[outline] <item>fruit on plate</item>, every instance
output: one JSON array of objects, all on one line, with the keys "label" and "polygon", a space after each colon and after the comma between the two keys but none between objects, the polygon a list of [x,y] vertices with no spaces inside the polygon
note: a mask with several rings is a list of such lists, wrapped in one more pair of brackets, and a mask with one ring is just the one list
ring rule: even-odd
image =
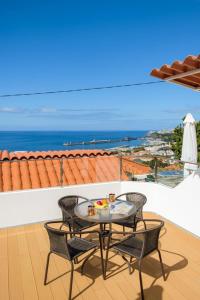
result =
[{"label": "fruit on plate", "polygon": [[106,198],[101,200],[103,203],[103,205],[108,205],[108,202]]},{"label": "fruit on plate", "polygon": [[94,205],[95,205],[96,208],[101,208],[99,209],[103,208],[106,208],[108,206],[107,199],[103,199],[101,200],[97,200]]}]

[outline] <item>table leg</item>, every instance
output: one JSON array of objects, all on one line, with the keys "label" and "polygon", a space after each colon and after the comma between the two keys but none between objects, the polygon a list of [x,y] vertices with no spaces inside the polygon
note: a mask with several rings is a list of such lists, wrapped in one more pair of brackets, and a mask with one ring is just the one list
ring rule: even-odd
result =
[{"label": "table leg", "polygon": [[[105,244],[105,239],[107,232],[108,234],[110,230],[104,230],[104,226],[105,224],[100,223],[100,245],[101,261],[102,267],[103,277],[104,281],[106,279],[105,274],[104,256],[103,250],[105,250],[106,249]],[[109,225],[109,229],[111,228]]]},{"label": "table leg", "polygon": [[100,250],[101,262],[102,272],[103,278],[105,281],[105,275],[104,260],[103,249],[103,245],[102,236],[100,236]]}]

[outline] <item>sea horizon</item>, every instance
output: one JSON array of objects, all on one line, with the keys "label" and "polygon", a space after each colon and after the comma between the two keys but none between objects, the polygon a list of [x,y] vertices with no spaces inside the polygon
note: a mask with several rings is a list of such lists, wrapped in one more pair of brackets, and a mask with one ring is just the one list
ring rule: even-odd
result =
[{"label": "sea horizon", "polygon": [[34,129],[30,129],[24,130],[26,129],[22,129],[18,130],[0,130],[0,132],[124,132],[124,131],[128,132],[139,131],[145,132],[154,131],[158,131],[162,129],[156,130],[152,129],[148,129],[128,130],[88,130],[58,130],[56,129],[52,130],[48,130],[42,129],[44,130]]},{"label": "sea horizon", "polygon": [[[23,130],[21,131],[7,130],[5,131],[0,131],[0,150],[17,151],[41,151],[56,150],[95,149],[110,149],[118,147],[136,147],[141,145],[144,141],[140,139],[145,137],[150,130],[102,130],[104,131],[96,130],[56,130]],[[96,140],[121,139],[126,137],[136,138],[136,140],[115,142],[95,144],[80,145],[70,146],[65,146],[62,144],[71,142],[73,143],[86,142]]]}]

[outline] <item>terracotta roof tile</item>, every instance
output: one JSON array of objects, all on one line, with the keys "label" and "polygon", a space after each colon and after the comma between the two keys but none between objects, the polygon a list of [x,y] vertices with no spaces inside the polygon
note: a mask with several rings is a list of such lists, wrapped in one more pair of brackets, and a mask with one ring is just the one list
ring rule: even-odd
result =
[{"label": "terracotta roof tile", "polygon": [[10,166],[11,163],[7,161],[5,161],[2,165],[2,177],[3,187],[3,191],[11,191],[12,189],[12,178]]},{"label": "terracotta roof tile", "polygon": [[56,159],[53,159],[52,162],[54,169],[55,175],[58,181],[57,180],[59,186],[61,181],[60,176],[60,160]]},{"label": "terracotta roof tile", "polygon": [[1,159],[4,160],[9,160],[9,154],[7,150],[3,150],[5,151],[2,151],[1,155]]},{"label": "terracotta roof tile", "polygon": [[57,186],[59,185],[59,181],[55,170],[54,167],[52,160],[45,160],[45,164],[48,177],[50,186]]},{"label": "terracotta roof tile", "polygon": [[29,167],[28,162],[27,160],[24,160],[20,161],[20,170],[22,186],[22,189],[31,189],[32,187],[31,181],[30,178]]},{"label": "terracotta roof tile", "polygon": [[99,155],[102,156],[106,155],[110,155],[113,153],[109,151],[97,150],[75,150],[67,151],[69,150],[63,151],[38,151],[32,152],[34,151],[28,152],[23,152],[25,151],[17,152],[9,152],[6,150],[2,150],[4,151],[0,151],[0,160],[11,160],[20,159],[18,160],[24,159],[28,159],[47,158],[59,158],[78,157],[90,157]]},{"label": "terracotta roof tile", "polygon": [[12,189],[14,190],[18,190],[22,189],[22,183],[20,173],[20,169],[19,162],[13,161],[15,162],[11,163],[11,167],[12,181]]},{"label": "terracotta roof tile", "polygon": [[[63,171],[62,181],[63,185],[69,185],[89,183],[113,181],[119,180],[119,173],[120,169],[119,162],[119,158],[115,156],[110,152],[106,152],[101,150],[78,150],[74,151],[70,151],[22,152],[16,152],[0,151],[0,157],[2,160],[0,163],[0,192],[24,189],[45,188],[59,186],[61,185],[61,159],[62,157]],[[136,174],[150,173],[150,168],[132,161],[128,158],[122,158],[122,170],[121,179],[128,180],[127,171]]]},{"label": "terracotta roof tile", "polygon": [[95,182],[102,182],[104,180],[105,182],[106,177],[104,175],[103,171],[98,167],[98,163],[99,157],[95,157],[97,158],[90,158],[88,164],[89,164],[88,171],[90,174],[92,178],[92,181]]},{"label": "terracotta roof tile", "polygon": [[70,185],[70,184],[72,185],[76,183],[75,178],[70,165],[69,162],[69,160],[68,159],[64,160],[63,159],[63,164],[64,174],[65,178],[64,176],[64,185],[65,183]]},{"label": "terracotta roof tile", "polygon": [[35,160],[31,160],[33,161],[29,161],[29,167],[30,177],[32,188],[40,188],[41,186],[38,170],[37,165]]},{"label": "terracotta roof tile", "polygon": [[36,160],[36,163],[37,167],[40,180],[41,184],[41,187],[50,187],[49,178],[48,180],[48,175],[45,165],[45,160],[38,160],[40,159]]},{"label": "terracotta roof tile", "polygon": [[130,172],[134,171],[133,173],[136,175],[146,174],[150,173],[150,168],[147,166],[141,163],[136,162],[132,160],[127,157],[125,158],[123,158],[122,163],[123,170],[126,171]]},{"label": "terracotta roof tile", "polygon": [[92,183],[92,179],[89,173],[88,166],[89,160],[93,158],[91,158],[83,157],[81,158],[75,158],[76,163],[79,170],[79,171],[84,183]]},{"label": "terracotta roof tile", "polygon": [[100,182],[104,181],[102,180],[108,181],[108,174],[106,174],[105,170],[105,166],[102,165],[101,161],[101,157],[96,157],[96,159],[92,158],[91,159],[91,169],[95,170],[94,171],[94,175],[93,179],[95,182],[95,180]]},{"label": "terracotta roof tile", "polygon": [[195,90],[199,90],[200,88],[200,55],[196,56],[192,55],[188,55],[183,61],[175,61],[170,65],[165,64],[158,69],[154,69],[151,71],[151,75],[158,78],[186,86]]}]

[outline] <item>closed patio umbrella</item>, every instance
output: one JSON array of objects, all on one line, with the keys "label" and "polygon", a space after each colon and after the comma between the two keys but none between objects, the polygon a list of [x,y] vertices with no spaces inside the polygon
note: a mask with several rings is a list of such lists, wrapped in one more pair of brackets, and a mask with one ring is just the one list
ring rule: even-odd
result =
[{"label": "closed patio umbrella", "polygon": [[184,176],[188,175],[193,171],[197,170],[197,144],[196,133],[195,120],[192,115],[191,113],[188,113],[185,118],[183,122],[184,126],[183,140],[182,149],[182,154],[181,159],[184,163]]}]

